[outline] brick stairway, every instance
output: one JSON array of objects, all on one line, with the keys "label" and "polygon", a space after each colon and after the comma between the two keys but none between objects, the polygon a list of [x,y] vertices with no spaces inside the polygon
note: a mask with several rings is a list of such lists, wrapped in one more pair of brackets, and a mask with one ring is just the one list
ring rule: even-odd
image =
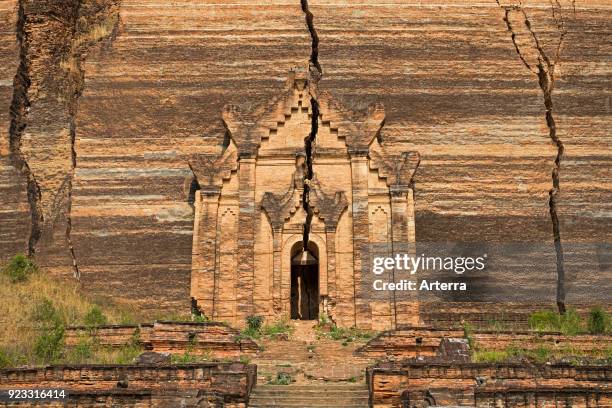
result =
[{"label": "brick stairway", "polygon": [[[373,359],[353,356],[354,349],[363,344],[349,344],[345,346],[341,342],[328,339],[317,339],[313,327],[316,321],[293,321],[294,330],[288,340],[264,340],[262,344],[264,350],[251,361],[258,366],[258,382],[251,395],[249,407],[338,407],[355,408],[368,406],[368,392],[365,382],[365,368],[373,363]],[[275,382],[280,372],[291,377],[291,385],[276,385]]]},{"label": "brick stairway", "polygon": [[265,340],[261,342],[264,350],[254,357],[252,362],[258,365],[258,384],[264,384],[275,380],[280,372],[290,376],[294,384],[298,385],[316,382],[334,382],[363,383],[365,379],[365,368],[375,362],[371,357],[358,357],[353,355],[354,350],[364,343],[353,343],[343,346],[341,342],[328,339],[316,339],[316,334],[313,328],[315,321],[293,321],[294,330],[288,340]]},{"label": "brick stairway", "polygon": [[298,407],[303,408],[359,408],[368,407],[368,391],[365,384],[354,384],[329,383],[325,384],[293,385],[281,386],[283,385],[268,385],[258,384],[251,393],[250,401],[248,406],[254,408],[264,408],[273,407],[277,408],[290,407],[294,408]]}]

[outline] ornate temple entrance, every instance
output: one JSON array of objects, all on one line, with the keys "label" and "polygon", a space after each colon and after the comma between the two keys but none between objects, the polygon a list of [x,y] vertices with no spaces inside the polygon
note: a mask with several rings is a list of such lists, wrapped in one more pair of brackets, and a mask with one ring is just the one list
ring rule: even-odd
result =
[{"label": "ornate temple entrance", "polygon": [[319,311],[319,264],[316,256],[316,247],[303,252],[298,245],[298,250],[292,251],[291,268],[291,290],[290,303],[291,319],[306,320],[314,320],[318,319]]},{"label": "ornate temple entrance", "polygon": [[[400,247],[415,243],[413,177],[421,157],[415,151],[403,150],[400,144],[386,146],[378,138],[385,120],[384,106],[372,103],[366,110],[353,111],[325,92],[317,93],[318,108],[314,110],[306,70],[297,70],[290,73],[284,89],[268,101],[251,109],[227,104],[221,114],[229,139],[224,147],[215,152],[195,153],[188,162],[196,181],[187,178],[184,188],[194,205],[194,214],[191,294],[205,315],[213,319],[243,326],[248,315],[262,315],[268,321],[275,321],[286,316],[295,319],[317,319],[320,312],[342,327],[358,326],[365,329],[384,330],[399,324],[418,324],[418,302],[411,298],[374,298],[368,286],[370,259],[368,245],[375,244],[398,251]],[[316,137],[312,142],[309,162],[304,137],[312,132],[315,112],[319,117]],[[309,223],[307,251],[303,251],[305,223]]]}]

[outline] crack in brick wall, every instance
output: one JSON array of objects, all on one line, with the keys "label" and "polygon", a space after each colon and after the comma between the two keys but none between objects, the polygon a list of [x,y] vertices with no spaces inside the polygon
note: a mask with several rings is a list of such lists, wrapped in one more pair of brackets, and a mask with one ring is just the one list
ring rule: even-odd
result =
[{"label": "crack in brick wall", "polygon": [[27,183],[27,194],[31,220],[27,251],[28,256],[33,256],[40,237],[44,220],[40,204],[41,193],[40,188],[26,158],[21,152],[21,140],[27,126],[27,118],[30,108],[30,102],[28,96],[28,92],[31,82],[29,77],[28,62],[28,33],[25,28],[27,19],[23,0],[18,5],[18,18],[16,26],[16,37],[19,48],[19,66],[13,82],[13,96],[10,108],[10,124],[9,135],[10,159],[15,168],[23,174]]},{"label": "crack in brick wall", "polygon": [[[72,229],[71,213],[73,180],[77,163],[75,118],[78,110],[78,102],[83,90],[85,73],[82,64],[91,47],[115,34],[117,29],[119,0],[106,0],[98,3],[82,0],[62,3],[44,2],[33,3],[23,0],[19,2],[16,34],[19,50],[20,63],[13,83],[13,98],[10,111],[11,124],[9,134],[10,155],[12,163],[26,178],[31,220],[27,249],[28,256],[37,256],[48,246],[55,246],[53,234],[58,219],[65,217],[65,244],[70,257],[74,276],[79,279],[80,272],[71,235]],[[40,174],[40,166],[48,160],[38,147],[23,145],[22,140],[28,126],[33,126],[30,137],[34,140],[40,137],[41,132],[31,121],[40,122],[45,115],[57,117],[59,125],[65,117],[69,146],[69,168],[57,169],[56,176],[63,177],[57,188],[53,186],[53,180],[45,180],[45,174]],[[29,94],[31,85],[36,89],[47,89],[47,99],[39,93]],[[54,30],[57,36],[53,42],[44,36],[44,30]],[[29,117],[30,108],[37,110],[36,116]],[[50,28],[44,24],[49,20],[56,24]],[[44,72],[39,70],[41,63],[46,63]],[[65,142],[52,140],[50,144]]]},{"label": "crack in brick wall", "polygon": [[[503,8],[505,12],[504,19],[507,29],[510,34],[515,50],[525,67],[538,78],[538,84],[542,92],[545,109],[545,119],[549,132],[549,137],[555,146],[557,150],[551,175],[552,186],[549,191],[549,210],[553,233],[556,258],[557,283],[556,294],[556,300],[559,311],[562,315],[566,311],[565,300],[566,293],[565,284],[564,256],[558,214],[558,201],[561,190],[560,183],[560,174],[565,147],[562,141],[558,136],[553,107],[553,94],[555,82],[555,68],[560,60],[561,51],[567,32],[563,13],[563,8],[559,1],[551,2],[551,10],[553,19],[556,23],[559,35],[554,57],[550,57],[544,49],[521,2],[516,5],[502,6],[499,0],[496,0],[498,5]],[[513,13],[521,13],[524,25],[527,30],[532,41],[532,47],[536,52],[538,61],[530,64],[524,50],[516,39],[518,34],[510,20]],[[572,2],[573,9],[575,14],[575,3]]]},{"label": "crack in brick wall", "polygon": [[301,0],[301,7],[305,16],[305,20],[311,39],[311,52],[309,62],[308,85],[311,98],[311,129],[310,133],[305,139],[306,169],[304,177],[304,184],[302,202],[303,208],[306,214],[306,218],[303,228],[303,251],[307,250],[312,221],[314,214],[313,209],[309,202],[310,184],[314,176],[313,166],[314,156],[313,143],[315,142],[318,131],[319,106],[317,98],[317,85],[322,76],[322,69],[318,59],[319,38],[314,25],[314,16],[309,9],[308,0]]}]

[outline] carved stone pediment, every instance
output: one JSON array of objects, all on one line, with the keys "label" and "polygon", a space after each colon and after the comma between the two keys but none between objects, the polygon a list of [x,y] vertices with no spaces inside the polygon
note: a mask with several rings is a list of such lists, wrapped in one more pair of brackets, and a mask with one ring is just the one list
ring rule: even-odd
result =
[{"label": "carved stone pediment", "polygon": [[237,105],[229,104],[224,107],[222,113],[222,118],[225,126],[238,149],[240,157],[255,157],[263,139],[269,137],[270,130],[276,128],[279,123],[284,123],[287,117],[291,116],[292,108],[295,103],[296,92],[303,93],[307,84],[306,76],[302,71],[292,70],[285,84],[284,90],[269,100],[253,108],[243,108]]},{"label": "carved stone pediment", "polygon": [[201,154],[193,155],[189,161],[189,165],[196,178],[198,183],[203,190],[220,189],[224,180],[229,180],[232,171],[236,171],[238,167],[238,153],[235,146],[231,145],[220,155],[208,154]]},{"label": "carved stone pediment", "polygon": [[390,187],[392,191],[405,191],[412,187],[413,179],[415,173],[420,163],[420,156],[418,152],[412,151],[401,152],[400,154],[392,154],[388,152],[381,146],[375,142],[369,152],[370,162],[370,168],[378,171],[379,176],[386,179],[386,183]]},{"label": "carved stone pediment", "polygon": [[336,100],[326,93],[321,93],[319,97],[320,112],[324,122],[329,122],[331,127],[339,130],[338,136],[344,138],[348,150],[351,155],[359,155],[364,156],[367,154],[369,147],[384,125],[385,117],[385,109],[383,104],[379,103],[370,104],[364,111],[354,111],[342,105]]},{"label": "carved stone pediment", "polygon": [[323,191],[321,186],[315,177],[309,184],[309,203],[315,213],[324,221],[326,229],[335,231],[340,217],[345,209],[348,207],[349,202],[344,191],[337,191],[332,194],[328,194]]}]

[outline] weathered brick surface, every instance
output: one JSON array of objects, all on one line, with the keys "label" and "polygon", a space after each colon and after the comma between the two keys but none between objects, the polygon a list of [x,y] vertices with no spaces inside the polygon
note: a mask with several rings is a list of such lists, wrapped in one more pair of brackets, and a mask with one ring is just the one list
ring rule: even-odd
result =
[{"label": "weathered brick surface", "polygon": [[243,354],[249,354],[256,353],[259,349],[258,345],[250,339],[239,339],[239,331],[223,323],[198,323],[156,322],[152,324],[117,326],[101,326],[92,331],[87,328],[81,327],[67,328],[66,333],[66,345],[71,346],[76,346],[83,335],[91,335],[102,345],[120,347],[138,340],[145,349],[157,352],[166,352],[180,354],[188,351],[194,353],[210,353],[214,358],[237,357]]},{"label": "weathered brick surface", "polygon": [[540,347],[544,347],[553,350],[557,349],[564,350],[576,350],[579,352],[588,352],[609,350],[612,345],[612,336],[608,335],[578,335],[568,336],[557,333],[510,332],[474,332],[472,336],[478,347],[489,350],[503,350],[509,347],[516,347],[528,349],[535,349]]},{"label": "weathered brick surface", "polygon": [[78,391],[70,393],[69,401],[21,402],[1,403],[0,406],[7,407],[67,407],[89,408],[100,407],[161,408],[179,407],[184,408],[244,408],[248,405],[242,402],[227,401],[224,396],[216,393],[209,394],[201,391],[178,391],[170,390],[160,393],[149,391],[114,390],[110,391]]},{"label": "weathered brick surface", "polygon": [[[459,0],[437,0],[425,2],[312,0],[310,4],[320,39],[319,57],[325,73],[318,87],[354,104],[382,101],[388,113],[381,137],[390,144],[404,143],[421,153],[421,163],[415,177],[416,243],[456,242],[498,243],[502,246],[514,242],[546,243],[529,256],[497,265],[476,290],[482,300],[489,299],[505,289],[511,293],[523,287],[555,286],[555,259],[548,196],[556,151],[546,125],[544,100],[536,75],[526,68],[517,53],[504,20],[506,6],[517,6],[517,1],[472,2]],[[559,2],[568,32],[561,47],[553,100],[558,135],[566,147],[561,172],[561,195],[559,199],[562,241],[566,244],[565,260],[568,284],[568,299],[576,303],[597,297],[602,304],[610,290],[609,272],[601,255],[610,251],[610,189],[604,186],[611,155],[605,141],[611,130],[608,94],[610,75],[605,73],[611,13],[608,1],[576,1],[574,10],[569,2]],[[532,28],[549,56],[554,56],[560,33],[548,1],[522,2]],[[517,41],[532,67],[538,62],[521,11],[515,10],[510,13]],[[521,280],[516,276],[523,270],[537,272],[537,278]],[[554,289],[547,298],[554,301]]]},{"label": "weathered brick surface", "polygon": [[[462,328],[464,324],[468,324],[475,329],[487,329],[493,327],[500,328],[504,330],[517,330],[521,331],[529,329],[529,316],[537,311],[546,310],[554,310],[554,306],[549,303],[520,303],[514,302],[510,303],[456,302],[422,302],[420,316],[427,326]],[[592,307],[585,298],[583,303],[571,304],[582,318],[586,319]],[[608,313],[612,313],[612,305],[602,305]]]},{"label": "weathered brick surface", "polygon": [[[514,331],[471,331],[470,335],[476,347],[483,350],[492,350],[503,351],[509,348],[536,349],[542,347],[552,350],[574,350],[578,353],[606,352],[612,345],[612,335],[590,335],[586,334],[569,336],[554,332]],[[358,349],[356,354],[367,356],[390,356],[404,358],[438,355],[442,339],[465,338],[464,330],[426,327],[409,327],[383,332]]]},{"label": "weathered brick surface", "polygon": [[[41,264],[53,272],[67,274],[72,267],[72,247],[85,289],[154,309],[187,309],[190,289],[215,318],[238,321],[251,312],[273,318],[286,307],[290,291],[279,256],[287,262],[306,215],[296,206],[286,232],[274,235],[260,206],[263,193],[285,194],[289,189],[294,155],[310,130],[310,94],[304,97],[291,122],[266,118],[265,134],[246,126],[249,140],[242,155],[244,173],[225,182],[216,217],[223,246],[194,252],[194,190],[198,180],[188,166],[194,154],[218,155],[231,138],[221,120],[225,103],[240,104],[242,112],[252,112],[282,94],[287,72],[294,67],[305,68],[312,48],[299,1],[277,0],[261,3],[245,1],[185,0],[169,3],[150,0],[110,0],[91,3],[5,0],[0,2],[0,170],[0,260],[25,247],[33,219],[43,239],[36,246]],[[308,3],[315,17],[323,76],[314,93],[323,108],[328,97],[340,104],[349,119],[323,109],[313,170],[327,195],[345,190],[348,205],[333,234],[315,216],[312,238],[328,268],[322,274],[320,294],[336,291],[328,306],[340,324],[383,329],[398,323],[416,323],[421,309],[413,299],[376,301],[359,285],[371,254],[361,248],[362,243],[417,239],[417,243],[481,242],[498,261],[486,275],[475,277],[470,296],[486,301],[500,293],[530,293],[535,288],[544,301],[554,301],[556,275],[548,197],[555,152],[546,122],[544,100],[537,76],[525,66],[514,44],[527,62],[534,65],[535,47],[526,47],[532,35],[517,8],[510,11],[516,36],[508,31],[504,9],[519,4],[512,1],[477,3],[458,0],[436,0],[432,2],[313,0]],[[606,178],[610,160],[606,137],[610,134],[608,54],[610,11],[606,0],[577,2],[575,9],[564,2],[562,10],[542,0],[523,4],[531,26],[549,56],[555,52],[560,33],[556,18],[562,13],[567,30],[555,72],[556,86],[552,96],[558,137],[565,143],[558,211],[566,261],[568,300],[603,303],[609,293],[610,190]],[[414,183],[394,185],[392,199],[374,170],[372,149],[368,170],[359,156],[365,153],[352,139],[360,136],[358,112],[373,102],[382,102],[386,108],[385,124],[378,136],[394,159],[404,150],[419,151],[422,159]],[[23,132],[19,149],[41,191],[32,219],[22,176],[8,164],[8,133],[15,72],[26,75],[18,84],[30,86],[18,107]],[[534,251],[516,262],[504,262],[507,243],[533,243]],[[216,239],[216,232],[204,227],[201,245]],[[20,55],[13,28],[28,39]],[[246,172],[246,162],[256,155],[260,170]],[[102,39],[86,40],[102,27],[109,28]],[[18,4],[22,4],[27,24],[18,25]],[[440,301],[472,300],[453,295],[440,295]],[[396,159],[378,174],[401,167]],[[326,239],[334,239],[333,252],[327,256]],[[537,280],[518,277],[522,271],[532,272]],[[279,245],[283,238],[289,247],[286,254]],[[236,189],[239,178],[248,191]],[[285,144],[270,148],[274,138]],[[257,151],[256,136],[265,139]]]},{"label": "weathered brick surface", "polygon": [[15,253],[26,251],[30,219],[25,180],[20,173],[14,166],[9,156],[9,131],[11,123],[10,108],[14,93],[13,82],[19,63],[19,49],[15,35],[15,27],[17,20],[17,0],[1,0],[0,5],[0,61],[3,61],[0,65],[0,209],[0,262],[4,262]]},{"label": "weathered brick surface", "polygon": [[[256,366],[239,363],[204,363],[200,364],[159,366],[106,365],[94,366],[54,366],[26,369],[0,369],[0,389],[23,388],[60,388],[75,394],[75,398],[69,400],[72,406],[95,406],[102,403],[114,403],[123,406],[156,407],[181,405],[187,402],[194,406],[200,401],[209,401],[212,406],[245,407],[251,390],[256,380]],[[25,404],[18,406],[29,406]]]},{"label": "weathered brick surface", "polygon": [[140,341],[146,348],[150,348],[150,335],[153,328],[153,324],[141,324],[139,325],[120,325],[98,326],[95,330],[85,327],[68,327],[65,332],[65,342],[67,346],[73,346],[77,345],[82,337],[87,336],[93,336],[101,345],[115,347],[120,347],[136,340]]},{"label": "weathered brick surface", "polygon": [[378,366],[368,369],[368,381],[374,407],[403,407],[402,403],[410,401],[410,406],[424,407],[428,405],[463,405],[487,407],[500,400],[508,407],[521,407],[554,406],[565,401],[574,401],[576,407],[607,407],[612,397],[610,386],[612,371],[609,366],[576,367],[569,365],[537,365],[531,366],[507,364],[459,364],[383,363]]},{"label": "weathered brick surface", "polygon": [[404,357],[433,356],[437,354],[442,338],[462,338],[464,334],[463,330],[454,330],[427,328],[402,328],[388,331],[382,333],[357,350],[357,354],[372,356],[387,356]]}]

